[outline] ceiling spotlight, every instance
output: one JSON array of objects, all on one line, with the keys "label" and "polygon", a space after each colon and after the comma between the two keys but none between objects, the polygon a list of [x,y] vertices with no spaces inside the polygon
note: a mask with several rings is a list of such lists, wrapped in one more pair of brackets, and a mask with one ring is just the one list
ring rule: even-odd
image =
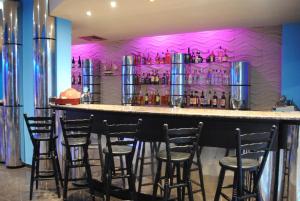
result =
[{"label": "ceiling spotlight", "polygon": [[110,3],[111,7],[114,8],[117,6],[117,2],[114,0],[112,0]]},{"label": "ceiling spotlight", "polygon": [[89,16],[93,15],[92,14],[92,12],[90,11],[86,11],[86,15]]}]

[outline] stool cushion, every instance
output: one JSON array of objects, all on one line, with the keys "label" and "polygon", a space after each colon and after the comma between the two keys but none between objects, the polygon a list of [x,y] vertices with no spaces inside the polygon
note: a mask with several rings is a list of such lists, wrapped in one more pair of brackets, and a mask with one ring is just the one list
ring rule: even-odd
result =
[{"label": "stool cushion", "polygon": [[[235,170],[237,169],[237,158],[235,157],[223,157],[219,162],[219,164],[223,167],[234,171]],[[251,170],[256,169],[259,165],[259,161],[252,159],[242,159],[242,169],[245,170]]]},{"label": "stool cushion", "polygon": [[[184,161],[189,160],[191,154],[190,153],[182,152],[172,152],[171,150],[170,155],[171,153],[171,161],[176,162]],[[167,159],[167,155],[166,150],[162,150],[157,154],[157,158],[160,160],[166,161]]]},{"label": "stool cushion", "polygon": [[[126,155],[131,153],[132,151],[132,147],[124,145],[125,146],[119,145],[113,145],[112,147],[112,151],[113,155]],[[106,146],[103,150],[103,152],[106,153],[104,154],[109,153],[108,149]]]}]

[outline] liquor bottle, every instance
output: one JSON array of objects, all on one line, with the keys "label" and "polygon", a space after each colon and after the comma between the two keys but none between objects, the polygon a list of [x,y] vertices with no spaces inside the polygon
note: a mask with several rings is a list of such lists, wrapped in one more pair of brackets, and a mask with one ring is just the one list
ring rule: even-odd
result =
[{"label": "liquor bottle", "polygon": [[201,102],[199,100],[198,91],[195,91],[194,100],[194,106],[197,107],[199,106],[199,102]]},{"label": "liquor bottle", "polygon": [[141,84],[145,84],[145,78],[146,80],[145,75],[145,73],[143,73],[141,77],[140,82]]},{"label": "liquor bottle", "polygon": [[188,83],[189,85],[193,84],[193,77],[191,73],[188,75]]},{"label": "liquor bottle", "polygon": [[154,83],[155,79],[154,71],[152,71],[150,78],[150,84],[155,84],[155,81]]},{"label": "liquor bottle", "polygon": [[148,105],[149,103],[149,97],[147,92],[146,91],[144,98],[145,105]]},{"label": "liquor bottle", "polygon": [[165,64],[166,58],[165,59],[165,54],[166,53],[162,52],[160,62],[160,64]]},{"label": "liquor bottle", "polygon": [[200,100],[200,105],[201,107],[205,107],[205,98],[203,90],[201,93]]},{"label": "liquor bottle", "polygon": [[188,52],[189,53],[185,54],[185,63],[188,64],[189,64],[191,59],[190,48],[188,48]]},{"label": "liquor bottle", "polygon": [[226,71],[227,70],[224,70],[223,79],[223,85],[228,85],[229,83],[229,76]]},{"label": "liquor bottle", "polygon": [[156,64],[160,64],[160,57],[158,52],[155,58],[155,62]]},{"label": "liquor bottle", "polygon": [[76,79],[74,75],[75,74],[72,74],[72,78],[71,79],[72,85],[75,85],[76,83]]},{"label": "liquor bottle", "polygon": [[212,83],[212,74],[210,69],[209,68],[206,79],[206,83],[207,85],[211,85]]},{"label": "liquor bottle", "polygon": [[160,83],[160,79],[159,75],[158,70],[156,70],[155,79],[155,84],[159,85],[158,84]]},{"label": "liquor bottle", "polygon": [[202,59],[200,51],[197,51],[197,60],[196,58],[197,63],[202,63],[203,61],[203,57]]},{"label": "liquor bottle", "polygon": [[212,105],[212,96],[211,91],[209,91],[207,97],[207,107],[211,107]]},{"label": "liquor bottle", "polygon": [[188,98],[187,93],[185,90],[184,93],[182,105],[183,108],[187,107],[188,103]]},{"label": "liquor bottle", "polygon": [[168,50],[167,50],[166,54],[165,61],[166,64],[170,64],[171,62],[171,56]]},{"label": "liquor bottle", "polygon": [[166,83],[165,81],[166,85],[169,85],[170,81],[170,78],[169,73],[170,72],[166,71],[166,81],[165,79]]},{"label": "liquor bottle", "polygon": [[224,49],[224,55],[222,59],[222,62],[227,62],[229,58],[227,54],[227,51],[228,50]]},{"label": "liquor bottle", "polygon": [[191,60],[192,59],[191,63],[195,63],[196,57],[194,51],[192,54]]},{"label": "liquor bottle", "polygon": [[160,95],[158,91],[156,93],[155,99],[155,103],[156,105],[160,105]]},{"label": "liquor bottle", "polygon": [[189,106],[193,107],[194,98],[193,95],[193,91],[191,91],[190,93],[189,100],[190,98],[189,105]]},{"label": "liquor bottle", "polygon": [[209,57],[210,58],[210,62],[215,62],[215,56],[214,51],[212,51]]},{"label": "liquor bottle", "polygon": [[166,73],[163,73],[163,76],[161,80],[161,84],[164,85],[166,84]]},{"label": "liquor bottle", "polygon": [[77,84],[80,85],[81,85],[81,74],[79,74],[78,77]]},{"label": "liquor bottle", "polygon": [[144,53],[143,52],[142,59],[142,65],[148,64],[147,63],[147,59]]},{"label": "liquor bottle", "polygon": [[137,65],[141,65],[141,63],[142,57],[140,51],[137,56]]},{"label": "liquor bottle", "polygon": [[225,93],[223,90],[220,103],[220,107],[222,108],[226,108],[226,98]]},{"label": "liquor bottle", "polygon": [[220,46],[218,50],[218,54],[217,55],[216,61],[221,62],[222,62],[224,55],[224,51],[221,46]]},{"label": "liquor bottle", "polygon": [[79,55],[78,64],[78,68],[81,68],[81,63],[82,65],[81,60],[80,56]]},{"label": "liquor bottle", "polygon": [[217,108],[218,106],[218,98],[215,90],[212,100],[212,107]]},{"label": "liquor bottle", "polygon": [[144,103],[144,98],[142,94],[142,91],[140,91],[139,102],[140,105],[143,105]]},{"label": "liquor bottle", "polygon": [[72,68],[75,68],[75,60],[73,56],[72,61]]},{"label": "liquor bottle", "polygon": [[147,64],[152,64],[152,58],[151,58],[149,53],[148,52],[147,60]]}]

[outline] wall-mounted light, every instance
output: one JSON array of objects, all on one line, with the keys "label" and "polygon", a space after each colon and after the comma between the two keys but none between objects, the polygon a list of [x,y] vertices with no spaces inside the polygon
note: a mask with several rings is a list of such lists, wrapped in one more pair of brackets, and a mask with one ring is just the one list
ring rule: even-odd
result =
[{"label": "wall-mounted light", "polygon": [[87,11],[86,12],[87,17],[88,16],[92,16],[92,12],[89,10]]},{"label": "wall-mounted light", "polygon": [[112,0],[110,3],[111,7],[114,8],[118,5],[117,4],[116,0]]}]

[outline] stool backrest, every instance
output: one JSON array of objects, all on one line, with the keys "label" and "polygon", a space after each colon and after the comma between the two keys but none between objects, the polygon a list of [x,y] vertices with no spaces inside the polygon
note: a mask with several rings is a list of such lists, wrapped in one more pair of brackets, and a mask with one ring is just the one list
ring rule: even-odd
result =
[{"label": "stool backrest", "polygon": [[108,124],[106,119],[103,122],[103,133],[106,137],[107,144],[107,148],[109,152],[110,155],[112,155],[112,147],[115,146],[132,146],[132,157],[135,151],[136,141],[136,137],[141,134],[142,120],[140,118],[136,124]]},{"label": "stool backrest", "polygon": [[276,138],[277,134],[277,128],[274,124],[269,132],[251,133],[241,133],[241,131],[238,127],[236,130],[237,149],[236,150],[237,161],[238,173],[238,180],[239,180],[238,184],[240,188],[238,189],[242,190],[242,189],[243,184],[242,159],[254,159],[260,161],[260,164],[258,168],[258,172],[257,172],[254,185],[257,186],[260,179],[267,160],[268,155],[271,148]]},{"label": "stool backrest", "polygon": [[38,138],[42,138],[43,135],[50,139],[53,139],[54,135],[55,125],[55,116],[54,112],[51,116],[47,117],[28,117],[28,115],[26,114],[24,114],[24,118],[27,126],[28,132],[29,132],[32,143]]},{"label": "stool backrest", "polygon": [[171,157],[171,152],[183,152],[190,153],[190,161],[192,161],[194,156],[195,152],[199,145],[201,132],[202,131],[203,123],[199,121],[198,127],[194,128],[180,128],[170,129],[168,128],[168,124],[164,124],[164,136],[166,145],[167,163],[170,167]]},{"label": "stool backrest", "polygon": [[64,142],[67,147],[69,146],[69,139],[71,139],[80,138],[85,139],[85,144],[82,146],[88,146],[90,142],[90,137],[92,129],[93,119],[93,114],[92,116],[91,114],[89,119],[81,119],[67,120],[61,117],[60,119],[61,123],[62,130],[64,139]]}]

